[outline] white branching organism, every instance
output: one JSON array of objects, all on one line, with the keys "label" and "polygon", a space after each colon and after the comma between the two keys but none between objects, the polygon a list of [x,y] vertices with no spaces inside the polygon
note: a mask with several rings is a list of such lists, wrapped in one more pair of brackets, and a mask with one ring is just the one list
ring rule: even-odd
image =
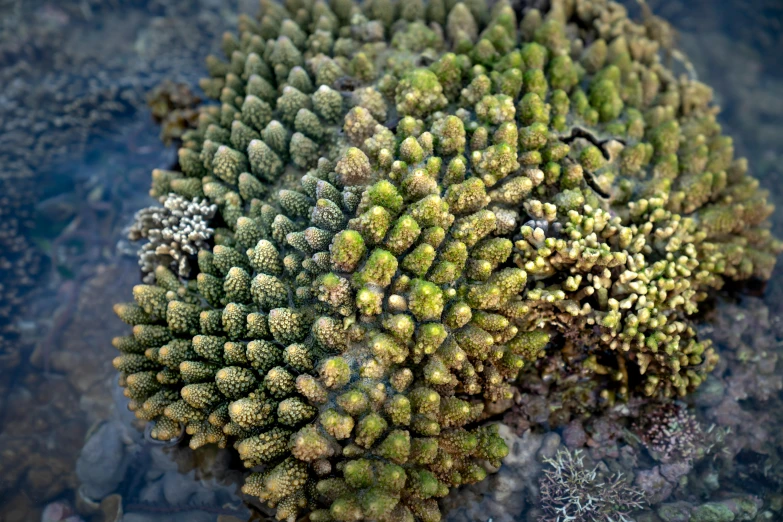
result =
[{"label": "white branching organism", "polygon": [[145,282],[150,283],[154,282],[154,271],[157,266],[167,266],[182,278],[187,278],[190,274],[190,256],[195,256],[200,249],[208,248],[207,242],[215,232],[208,226],[218,207],[196,197],[190,200],[173,193],[163,198],[163,207],[150,207],[140,210],[136,215],[128,234],[129,239],[136,241],[142,239],[148,240],[139,250],[138,255]]},{"label": "white branching organism", "polygon": [[644,493],[628,484],[620,473],[605,478],[597,468],[586,469],[582,452],[578,450],[571,452],[561,448],[553,458],[545,458],[544,462],[549,465],[544,471],[539,483],[540,489],[541,507],[545,514],[544,522],[630,522],[629,514],[643,507],[645,503]]}]

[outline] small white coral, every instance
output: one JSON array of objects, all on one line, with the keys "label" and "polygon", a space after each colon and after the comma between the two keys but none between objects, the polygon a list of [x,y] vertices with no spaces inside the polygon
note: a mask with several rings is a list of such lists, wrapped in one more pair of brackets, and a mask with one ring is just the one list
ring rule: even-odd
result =
[{"label": "small white coral", "polygon": [[207,242],[215,232],[208,225],[217,210],[217,206],[196,198],[189,200],[175,194],[169,194],[163,201],[163,207],[148,207],[137,212],[128,233],[129,240],[149,239],[138,251],[139,264],[144,274],[144,283],[154,283],[154,269],[160,265],[168,266],[182,278],[187,278],[190,274],[190,256],[195,256],[200,249],[208,248]]}]

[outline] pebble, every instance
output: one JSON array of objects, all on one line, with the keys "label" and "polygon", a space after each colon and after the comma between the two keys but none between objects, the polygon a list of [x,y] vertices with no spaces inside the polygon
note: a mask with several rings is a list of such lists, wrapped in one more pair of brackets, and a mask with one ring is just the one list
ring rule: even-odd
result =
[{"label": "pebble", "polygon": [[663,504],[657,508],[657,515],[665,522],[687,522],[689,521],[692,508],[689,503],[680,501],[682,502],[675,502]]},{"label": "pebble", "polygon": [[108,421],[101,425],[88,440],[82,450],[76,464],[76,473],[82,485],[83,494],[93,499],[99,500],[115,491],[125,476],[130,461],[123,438],[124,430],[118,422]]},{"label": "pebble", "polygon": [[566,446],[570,449],[577,449],[583,447],[587,441],[587,435],[580,420],[573,420],[567,425],[563,431],[563,439]]},{"label": "pebble", "polygon": [[538,449],[537,458],[538,462],[544,462],[545,459],[552,459],[555,455],[560,447],[561,442],[561,438],[559,434],[551,432],[544,435],[543,441],[539,450]]}]

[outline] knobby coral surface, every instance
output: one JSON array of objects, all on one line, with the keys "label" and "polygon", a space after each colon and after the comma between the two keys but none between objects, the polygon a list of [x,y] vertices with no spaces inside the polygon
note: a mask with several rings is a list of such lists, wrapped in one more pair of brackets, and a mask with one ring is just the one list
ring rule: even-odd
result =
[{"label": "knobby coral surface", "polygon": [[153,422],[152,437],[168,441],[187,431],[191,447],[233,444],[247,467],[261,469],[248,476],[243,490],[276,507],[278,518],[292,520],[307,510],[312,520],[438,521],[438,499],[452,487],[484,479],[484,462],[497,466],[508,450],[493,426],[478,425],[485,402],[510,398],[509,384],[523,365],[559,348],[583,352],[585,372],[612,376],[612,394],[672,397],[695,389],[717,361],[708,343],[698,340],[688,319],[712,290],[731,280],[768,277],[780,247],[765,223],[772,209],[719,127],[708,86],[676,76],[660,63],[657,43],[616,4],[603,0],[554,1],[548,11],[516,11],[502,0],[490,10],[481,0],[466,3],[372,0],[360,6],[349,1],[289,0],[283,5],[263,0],[260,19],[241,18],[239,36],[224,35],[226,61],[210,56],[203,91],[221,104],[202,108],[197,129],[184,134],[178,171],[154,171],[151,195],[204,198],[218,206],[212,247],[198,251],[198,276],[184,282],[163,265],[155,270],[156,283],[134,288],[135,302],[116,306],[117,315],[133,326],[133,335],[116,339],[116,365],[136,416]]}]

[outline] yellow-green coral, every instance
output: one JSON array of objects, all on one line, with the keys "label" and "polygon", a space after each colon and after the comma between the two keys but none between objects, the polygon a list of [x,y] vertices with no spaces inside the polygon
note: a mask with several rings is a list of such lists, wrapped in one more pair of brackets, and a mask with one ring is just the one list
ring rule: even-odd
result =
[{"label": "yellow-green coral", "polygon": [[708,89],[692,80],[676,77],[658,61],[657,44],[608,0],[554,1],[548,13],[529,10],[520,21],[508,2],[432,3],[291,0],[282,5],[263,0],[259,21],[244,20],[239,38],[226,37],[227,63],[211,57],[203,90],[221,102],[220,109],[203,108],[197,129],[186,134],[179,156],[183,172],[153,178],[155,192],[202,196],[219,207],[213,248],[199,251],[197,279],[181,283],[165,266],[156,269],[156,283],[134,289],[135,304],[117,306],[118,316],[134,326],[133,336],[118,339],[115,363],[137,416],[154,422],[153,436],[168,440],[183,424],[192,446],[234,444],[247,467],[266,466],[248,477],[243,490],[278,508],[278,518],[290,520],[307,510],[312,521],[439,521],[437,502],[451,487],[482,480],[485,461],[497,466],[508,451],[492,426],[478,426],[485,402],[511,397],[510,383],[525,364],[565,345],[586,355],[585,373],[612,374],[616,387],[606,393],[672,396],[694,389],[716,362],[710,346],[696,337],[688,318],[710,291],[730,280],[768,277],[780,247],[765,222],[772,209],[717,124]]}]

